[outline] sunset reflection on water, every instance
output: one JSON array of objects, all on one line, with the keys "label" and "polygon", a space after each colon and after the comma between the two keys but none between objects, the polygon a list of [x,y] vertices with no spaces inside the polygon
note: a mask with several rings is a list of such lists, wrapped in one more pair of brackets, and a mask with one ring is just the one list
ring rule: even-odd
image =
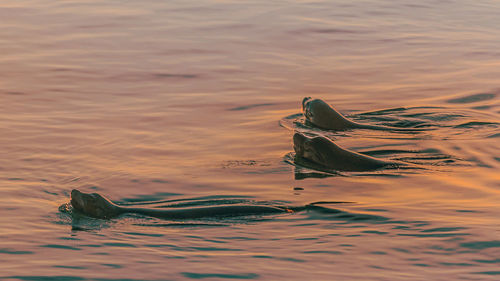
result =
[{"label": "sunset reflection on water", "polygon": [[[498,137],[500,57],[500,4],[495,1],[478,2],[425,0],[417,3],[376,0],[359,1],[187,1],[101,1],[7,0],[0,2],[0,144],[3,153],[0,159],[0,280],[150,280],[227,279],[298,280],[489,280],[498,277],[498,219],[500,212]],[[60,205],[67,202],[72,188],[101,193],[121,204],[134,204],[170,200],[221,200],[298,206],[319,201],[343,201],[351,203],[328,205],[332,213],[311,211],[267,216],[193,221],[170,221],[130,215],[107,221],[57,211]],[[346,148],[417,165],[420,169],[330,174],[290,164],[293,130],[325,135]],[[401,126],[424,126],[431,130],[414,135],[364,130],[325,132],[306,126],[299,113],[304,96],[321,98],[359,123]]]}]

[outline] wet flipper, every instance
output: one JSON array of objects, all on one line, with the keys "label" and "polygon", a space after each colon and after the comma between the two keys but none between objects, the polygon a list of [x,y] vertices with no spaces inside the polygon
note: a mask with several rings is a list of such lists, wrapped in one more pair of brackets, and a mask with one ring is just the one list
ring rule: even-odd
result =
[{"label": "wet flipper", "polygon": [[424,131],[427,129],[415,128],[402,128],[383,126],[361,124],[350,120],[337,111],[327,103],[320,99],[313,99],[310,97],[303,98],[302,105],[303,112],[307,123],[323,129],[340,131],[352,129],[366,129],[377,130],[392,131],[415,132]]},{"label": "wet flipper", "polygon": [[345,149],[337,145],[332,141],[325,137],[308,137],[300,133],[295,133],[293,137],[294,147],[297,156],[308,160],[325,167],[339,171],[371,171],[387,167],[398,167],[399,163],[386,161]]}]

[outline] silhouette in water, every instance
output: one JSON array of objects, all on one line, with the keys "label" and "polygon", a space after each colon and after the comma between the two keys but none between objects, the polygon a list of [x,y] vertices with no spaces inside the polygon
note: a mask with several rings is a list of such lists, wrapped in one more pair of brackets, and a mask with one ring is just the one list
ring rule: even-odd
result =
[{"label": "silhouette in water", "polygon": [[351,129],[367,129],[378,130],[401,131],[421,131],[424,129],[406,128],[398,128],[385,126],[369,125],[362,124],[349,120],[324,101],[320,99],[313,99],[310,97],[305,97],[302,102],[302,106],[303,114],[308,122],[320,128],[324,129],[340,131]]},{"label": "silhouette in water", "polygon": [[245,216],[252,215],[259,215],[283,213],[292,213],[308,209],[313,209],[321,212],[336,213],[341,212],[333,209],[317,206],[315,204],[349,203],[347,202],[317,202],[309,204],[305,206],[291,207],[260,205],[251,205],[235,204],[218,206],[175,209],[159,208],[141,208],[122,206],[117,205],[105,197],[97,193],[84,193],[74,188],[71,193],[71,204],[75,210],[90,217],[105,219],[113,218],[126,213],[134,213],[154,217],[165,219],[196,219],[214,217]]},{"label": "silhouette in water", "polygon": [[341,171],[367,171],[390,167],[394,168],[399,167],[402,163],[384,161],[359,153],[345,149],[337,145],[331,140],[323,136],[308,137],[300,133],[295,133],[293,137],[294,151],[295,149],[296,156],[303,158],[330,169]]}]

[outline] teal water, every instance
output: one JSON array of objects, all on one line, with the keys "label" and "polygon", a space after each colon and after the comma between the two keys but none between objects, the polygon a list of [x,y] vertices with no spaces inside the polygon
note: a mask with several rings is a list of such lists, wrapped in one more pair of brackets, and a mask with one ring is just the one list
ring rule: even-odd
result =
[{"label": "teal water", "polygon": [[[0,280],[404,280],[497,280],[499,273],[500,158],[499,145],[500,7],[497,1],[361,1],[104,1],[4,0],[0,5],[0,206]],[[350,203],[326,204],[328,211],[311,210],[273,215],[169,221],[129,214],[112,220],[101,220],[59,211],[73,188],[104,194],[117,203],[138,206],[173,204],[183,207],[239,203],[299,206],[318,201],[338,201]],[[326,172],[293,161],[292,130],[328,136],[344,147],[384,159],[402,161],[417,168],[357,173]],[[299,111],[303,96],[321,98],[360,123],[429,129],[417,134],[359,130],[340,132],[321,131],[306,125]]]}]

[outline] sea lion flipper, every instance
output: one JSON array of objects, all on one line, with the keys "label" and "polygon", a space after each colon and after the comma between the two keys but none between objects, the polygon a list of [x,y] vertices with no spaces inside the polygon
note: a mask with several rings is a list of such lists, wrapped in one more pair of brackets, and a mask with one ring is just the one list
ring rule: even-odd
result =
[{"label": "sea lion flipper", "polygon": [[302,104],[303,113],[307,121],[316,126],[323,129],[340,130],[344,130],[348,129],[357,128],[358,124],[348,119],[338,112],[332,107],[321,99],[312,99],[311,97],[307,97],[303,99]]},{"label": "sea lion flipper", "polygon": [[376,130],[393,131],[416,132],[423,131],[426,129],[416,128],[401,128],[375,125],[361,124],[353,121],[343,115],[332,107],[331,105],[320,99],[313,99],[310,97],[305,97],[302,102],[302,108],[304,116],[307,122],[315,126],[323,129],[340,131],[352,129],[367,129]]},{"label": "sea lion flipper", "polygon": [[309,137],[297,132],[293,135],[294,149],[297,156],[308,160],[327,168],[339,171],[366,171],[375,170],[387,166],[396,165],[396,163],[384,161],[340,147],[331,140],[323,136]]},{"label": "sea lion flipper", "polygon": [[88,216],[98,218],[111,218],[117,216],[123,212],[123,208],[120,207],[108,199],[97,193],[92,193],[90,194],[81,192],[77,189],[73,189],[71,193],[71,204],[74,209]]}]

